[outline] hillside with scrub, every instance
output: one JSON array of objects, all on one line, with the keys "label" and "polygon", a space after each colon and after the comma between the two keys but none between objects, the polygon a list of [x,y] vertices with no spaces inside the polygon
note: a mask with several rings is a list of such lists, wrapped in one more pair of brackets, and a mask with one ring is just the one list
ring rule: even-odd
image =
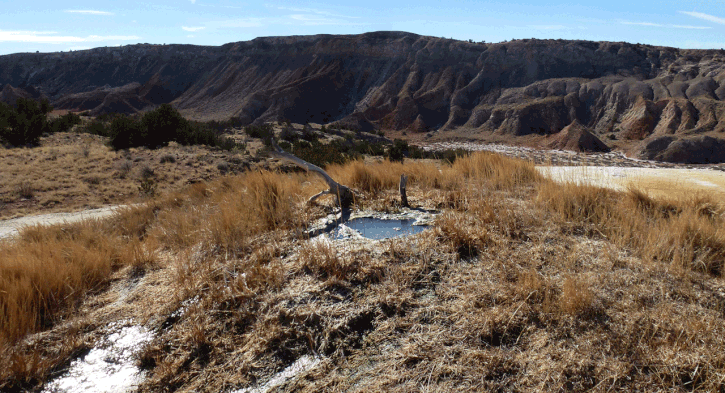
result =
[{"label": "hillside with scrub", "polygon": [[[316,225],[340,213],[332,196],[308,204],[308,198],[327,187],[316,174],[271,165],[174,188],[126,208],[108,220],[24,229],[17,237],[0,241],[0,391],[46,391],[123,327],[144,329],[146,338],[127,359],[140,376],[134,389],[145,392],[174,391],[240,392],[245,391],[664,391],[722,391],[725,387],[725,205],[709,193],[657,199],[636,188],[620,191],[546,179],[531,163],[484,151],[442,159],[393,159],[367,155],[324,166],[330,176],[356,192],[351,214],[432,215],[428,228],[415,235],[378,240],[317,235]],[[401,174],[408,175],[407,195],[411,208],[402,206],[398,189]]]}]

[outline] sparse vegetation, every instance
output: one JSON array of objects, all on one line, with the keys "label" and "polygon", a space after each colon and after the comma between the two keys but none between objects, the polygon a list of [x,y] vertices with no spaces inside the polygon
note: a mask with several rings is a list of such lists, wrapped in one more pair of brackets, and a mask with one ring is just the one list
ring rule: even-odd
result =
[{"label": "sparse vegetation", "polygon": [[[164,194],[185,188],[189,182],[208,180],[221,176],[217,165],[223,162],[229,163],[228,175],[238,173],[249,167],[251,158],[245,152],[221,150],[202,146],[180,146],[174,143],[161,149],[133,148],[116,152],[107,146],[107,138],[83,133],[70,132],[52,134],[41,139],[40,146],[26,149],[0,149],[0,166],[3,179],[0,183],[0,200],[4,205],[0,212],[2,219],[34,214],[85,209],[111,204],[134,203],[139,196],[139,169],[145,166],[151,167],[157,175],[156,179],[157,193]],[[27,182],[32,188],[33,198],[23,197],[19,191],[20,182]],[[176,161],[172,162],[162,158],[168,156],[176,157]],[[196,161],[199,155],[205,156],[205,161]]]}]

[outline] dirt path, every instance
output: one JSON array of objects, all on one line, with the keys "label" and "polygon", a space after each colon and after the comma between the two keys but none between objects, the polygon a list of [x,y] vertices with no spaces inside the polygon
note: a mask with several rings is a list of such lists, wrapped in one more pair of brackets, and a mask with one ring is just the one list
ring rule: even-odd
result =
[{"label": "dirt path", "polygon": [[101,208],[87,210],[78,212],[66,213],[54,213],[22,217],[0,221],[0,239],[13,236],[17,234],[21,228],[28,226],[41,225],[50,225],[76,222],[88,219],[97,219],[107,217],[111,215],[118,209],[125,205],[114,205]]}]

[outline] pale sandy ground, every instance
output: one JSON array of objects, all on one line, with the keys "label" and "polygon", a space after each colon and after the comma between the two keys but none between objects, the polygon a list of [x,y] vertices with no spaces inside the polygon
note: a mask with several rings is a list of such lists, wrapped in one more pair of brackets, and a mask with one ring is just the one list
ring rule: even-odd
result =
[{"label": "pale sandy ground", "polygon": [[690,196],[698,192],[713,193],[720,195],[725,194],[725,172],[707,169],[661,168],[654,168],[582,166],[536,166],[540,172],[558,182],[573,182],[610,188],[618,190],[626,190],[629,186],[634,186],[647,192],[652,196],[666,196],[677,197]]},{"label": "pale sandy ground", "polygon": [[31,216],[17,218],[8,220],[0,221],[0,239],[16,235],[20,229],[27,226],[42,225],[50,225],[76,222],[88,219],[98,219],[107,217],[113,214],[121,206],[115,205],[101,208],[88,210],[79,212],[67,213],[55,213]]}]

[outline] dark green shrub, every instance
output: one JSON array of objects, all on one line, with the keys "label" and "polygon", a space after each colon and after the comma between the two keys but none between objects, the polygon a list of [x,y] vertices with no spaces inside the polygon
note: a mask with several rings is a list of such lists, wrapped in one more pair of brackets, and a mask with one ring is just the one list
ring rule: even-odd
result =
[{"label": "dark green shrub", "polygon": [[272,126],[268,124],[256,126],[254,125],[250,125],[244,128],[245,133],[251,137],[258,138],[262,139],[266,142],[271,135],[272,131]]},{"label": "dark green shrub", "polygon": [[306,161],[321,167],[330,164],[342,164],[352,159],[351,155],[346,153],[346,148],[341,144],[337,142],[333,142],[328,144],[323,144],[317,141],[309,142],[302,140],[297,140],[292,145],[291,153]]},{"label": "dark green shrub", "polygon": [[113,112],[109,112],[111,113],[103,113],[97,116],[96,119],[97,120],[104,122],[108,122],[112,121],[115,117],[119,116],[120,114]]},{"label": "dark green shrub", "polygon": [[82,133],[86,133],[94,135],[105,136],[112,136],[109,127],[103,122],[99,120],[94,120],[81,127],[78,131]]},{"label": "dark green shrub", "polygon": [[146,133],[145,138],[142,143],[149,148],[154,148],[166,145],[170,141],[176,141],[184,145],[195,144],[192,140],[195,139],[189,122],[181,116],[182,115],[169,104],[163,104],[154,110],[144,114],[141,120],[141,123]]},{"label": "dark green shrub", "polygon": [[182,145],[202,145],[215,146],[230,151],[238,145],[229,138],[218,135],[207,123],[190,122],[182,117],[180,113],[168,104],[162,104],[158,108],[143,115],[140,121],[124,115],[119,115],[113,118],[110,131],[111,145],[116,149],[124,149],[132,147],[144,146],[154,149],[166,145],[169,141],[174,141]]},{"label": "dark green shrub", "polygon": [[47,118],[47,114],[52,108],[46,99],[40,102],[30,99],[19,98],[16,102],[16,106],[12,107],[3,104],[0,110],[0,138],[9,144],[14,146],[31,145],[37,145],[43,133],[50,132],[50,128]]},{"label": "dark green shrub", "polygon": [[388,147],[387,155],[388,159],[392,161],[398,161],[403,162],[404,158],[408,153],[409,147],[407,141],[399,139],[395,139],[392,146]]},{"label": "dark green shrub", "polygon": [[127,116],[117,116],[112,120],[109,132],[110,134],[110,145],[116,150],[127,149],[131,147],[136,147],[144,145],[147,138],[147,133],[145,128],[141,122]]},{"label": "dark green shrub", "polygon": [[63,132],[71,131],[70,130],[73,126],[81,123],[81,119],[79,115],[69,112],[69,113],[53,120],[50,124],[50,128],[52,133]]}]

